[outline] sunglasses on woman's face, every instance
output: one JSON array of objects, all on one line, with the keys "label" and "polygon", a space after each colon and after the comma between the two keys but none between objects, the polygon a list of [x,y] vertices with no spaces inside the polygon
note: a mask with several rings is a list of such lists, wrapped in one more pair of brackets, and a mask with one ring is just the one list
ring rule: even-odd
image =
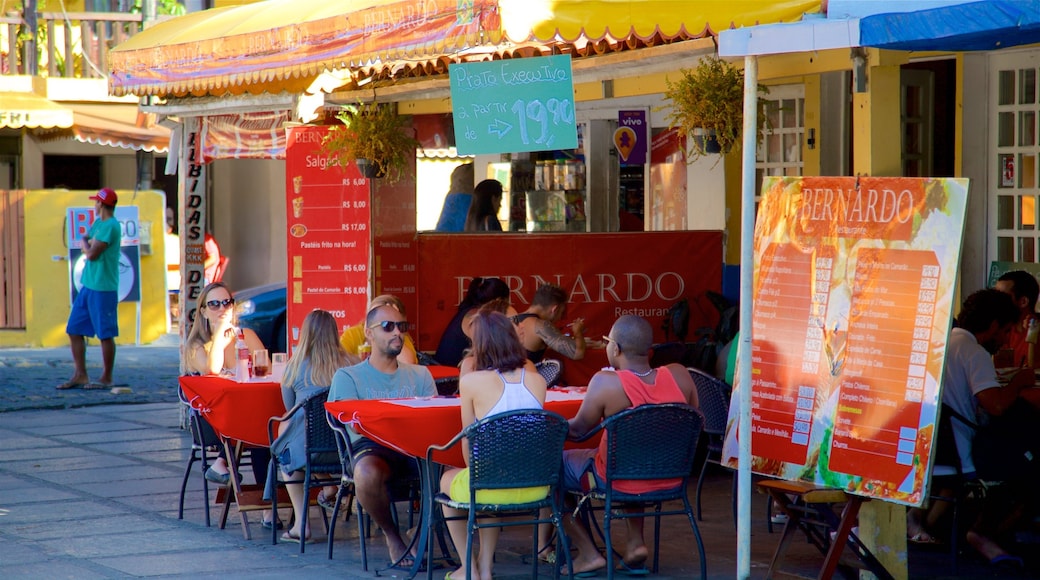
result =
[{"label": "sunglasses on woman's face", "polygon": [[229,307],[235,304],[235,298],[228,298],[223,300],[211,300],[206,302],[206,304],[209,308],[213,310],[217,310]]},{"label": "sunglasses on woman's face", "polygon": [[369,328],[381,327],[386,332],[392,332],[395,326],[400,332],[404,333],[408,331],[410,327],[409,321],[399,321],[397,322],[388,320],[370,325]]}]

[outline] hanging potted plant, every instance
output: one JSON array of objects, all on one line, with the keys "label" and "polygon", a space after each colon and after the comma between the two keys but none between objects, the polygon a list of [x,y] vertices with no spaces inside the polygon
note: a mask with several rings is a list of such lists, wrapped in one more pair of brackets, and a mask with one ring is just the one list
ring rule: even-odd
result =
[{"label": "hanging potted plant", "polygon": [[323,150],[342,165],[356,162],[363,175],[370,178],[386,178],[390,183],[398,181],[411,166],[411,162],[421,144],[409,134],[411,129],[407,118],[398,114],[391,104],[359,103],[339,112],[336,116],[344,124],[332,127],[323,142]]},{"label": "hanging potted plant", "polygon": [[[665,98],[671,101],[671,111],[667,118],[671,127],[677,129],[689,162],[704,155],[715,153],[726,154],[741,146],[743,127],[744,78],[743,71],[716,57],[701,58],[694,70],[681,69],[681,78],[676,81],[667,80]],[[766,127],[764,100],[759,97],[758,134]],[[768,89],[762,85],[757,88],[760,93],[767,93]]]}]

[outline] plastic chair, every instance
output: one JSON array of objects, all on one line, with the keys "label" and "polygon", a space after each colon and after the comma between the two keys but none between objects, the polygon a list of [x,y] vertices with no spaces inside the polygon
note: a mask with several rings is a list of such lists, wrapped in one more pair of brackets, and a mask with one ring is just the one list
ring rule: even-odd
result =
[{"label": "plastic chair", "polygon": [[[278,425],[291,419],[304,421],[306,464],[304,470],[304,479],[300,482],[304,487],[305,509],[300,528],[300,554],[304,553],[308,526],[311,485],[321,486],[330,484],[330,480],[317,478],[317,474],[340,474],[341,468],[334,433],[325,419],[324,405],[328,396],[328,391],[317,393],[303,401],[298,403],[283,416],[268,419],[269,440],[273,443],[277,437]],[[277,475],[280,459],[272,453],[268,471],[269,487],[274,490],[271,500],[272,513],[277,514],[278,504],[277,486],[279,482]],[[278,544],[278,533],[277,526],[272,526],[272,544]],[[324,509],[321,512],[327,529],[330,527]]]},{"label": "plastic chair", "polygon": [[562,371],[562,366],[561,361],[554,359],[545,359],[535,364],[535,366],[539,373],[545,381],[547,386],[551,387],[557,384],[560,378]]},{"label": "plastic chair", "polygon": [[221,445],[219,438],[209,424],[185,397],[182,390],[178,387],[178,396],[187,413],[188,427],[192,436],[192,444],[181,485],[179,496],[178,519],[183,520],[184,504],[187,484],[194,462],[199,461],[202,478],[205,515],[205,523],[208,528],[211,524],[209,497],[209,482],[205,477],[205,473],[209,467],[209,461],[207,447]]},{"label": "plastic chair", "polygon": [[[701,502],[701,496],[705,473],[709,464],[721,465],[721,459],[729,412],[728,386],[722,381],[697,369],[687,368],[697,389],[700,410],[704,418],[703,433],[707,436],[706,445],[707,453],[698,479],[696,491],[696,511],[698,520],[703,521]],[[735,525],[737,520],[736,488],[737,482],[735,474],[734,477],[732,499],[733,520]]]},{"label": "plastic chair", "polygon": [[[341,421],[326,411],[326,422],[333,431],[341,466],[341,475],[340,484],[328,532],[328,559],[332,559],[335,528],[340,508],[346,498],[354,496],[354,484],[352,468],[353,449],[347,428]],[[420,498],[421,481],[417,477],[392,483],[390,487],[390,503],[409,502],[409,528],[413,526],[414,513],[412,507]],[[363,570],[368,572],[367,549],[367,541],[370,529],[370,518],[366,515],[360,502],[356,501],[358,532]],[[350,500],[347,504],[347,521],[350,515]],[[396,510],[390,510],[396,522]]]},{"label": "plastic chair", "polygon": [[[660,516],[686,514],[695,537],[699,558],[701,579],[708,577],[705,550],[687,493],[687,484],[694,465],[698,441],[704,422],[700,412],[685,404],[670,403],[638,406],[608,417],[595,429],[581,439],[587,439],[600,431],[605,431],[606,458],[605,489],[597,487],[585,493],[582,502],[586,517],[591,509],[586,503],[587,499],[603,501],[603,522],[602,533],[606,546],[605,554],[608,561],[606,569],[608,580],[614,577],[614,553],[611,536],[611,522],[616,519],[651,516],[655,518],[654,533],[654,551],[652,572],[657,573],[659,567],[660,527]],[[629,494],[614,490],[614,482],[621,480],[654,480],[658,479],[680,479],[681,483],[672,489],[638,494]],[[682,500],[683,508],[662,511],[664,501]],[[641,511],[631,513],[620,509],[642,507]]]},{"label": "plastic chair", "polygon": [[[465,437],[469,441],[470,497],[468,502],[456,502],[444,493],[437,493],[433,498],[434,503],[468,511],[465,562],[472,562],[473,534],[483,527],[507,527],[550,523],[556,528],[557,554],[569,554],[569,546],[562,528],[562,504],[559,486],[562,480],[562,453],[568,430],[568,421],[558,414],[540,409],[526,409],[497,414],[483,419],[465,428],[445,445],[428,447],[427,464],[429,481],[438,483],[440,467],[434,462],[434,454],[454,447]],[[488,504],[476,502],[478,490],[504,490],[548,485],[549,491],[545,499],[523,504]],[[508,515],[510,519],[481,523],[477,517],[478,513],[485,514]],[[433,570],[432,535],[430,533],[426,548],[428,570]],[[538,554],[536,526],[532,536],[532,555]],[[551,507],[550,519],[540,518],[540,509]],[[537,576],[538,558],[532,557],[532,577]],[[435,521],[448,520],[439,509]],[[554,566],[554,578],[559,578],[559,567]],[[467,580],[473,571],[467,566]],[[516,518],[528,514],[526,520]]]}]

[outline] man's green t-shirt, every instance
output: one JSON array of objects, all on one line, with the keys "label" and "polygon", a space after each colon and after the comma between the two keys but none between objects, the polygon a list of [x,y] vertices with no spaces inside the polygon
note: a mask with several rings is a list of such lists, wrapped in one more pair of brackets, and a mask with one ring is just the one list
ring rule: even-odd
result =
[{"label": "man's green t-shirt", "polygon": [[88,237],[92,240],[106,243],[108,247],[94,260],[87,260],[82,276],[82,282],[85,287],[95,291],[117,291],[119,284],[119,261],[121,253],[121,226],[115,216],[107,219],[95,221],[88,232]]}]

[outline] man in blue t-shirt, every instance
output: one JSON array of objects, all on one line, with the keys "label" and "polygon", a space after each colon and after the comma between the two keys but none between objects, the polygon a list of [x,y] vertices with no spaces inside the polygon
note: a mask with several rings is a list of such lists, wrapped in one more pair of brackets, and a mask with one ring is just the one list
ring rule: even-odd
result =
[{"label": "man in blue t-shirt", "polygon": [[[118,336],[118,321],[117,317],[121,236],[121,225],[113,215],[118,199],[116,192],[109,188],[103,188],[88,199],[95,201],[95,213],[97,217],[82,241],[82,249],[85,265],[81,279],[82,287],[76,297],[66,327],[74,363],[74,373],[71,379],[55,387],[59,389],[82,388],[106,389],[112,387],[112,374],[116,350],[114,337]],[[85,362],[86,338],[95,336],[100,340],[103,359],[103,373],[97,381],[89,381]]]},{"label": "man in blue t-shirt", "polygon": [[[368,312],[365,324],[365,335],[373,350],[369,358],[356,365],[339,369],[334,376],[328,397],[329,401],[354,399],[359,400],[436,396],[437,390],[431,374],[426,367],[399,362],[397,358],[404,346],[403,334],[408,331],[408,322],[393,302],[376,302]],[[406,553],[408,549],[393,521],[388,484],[391,480],[417,476],[413,459],[350,431],[356,498],[384,532],[392,562],[405,566],[411,566],[414,555]]]}]

